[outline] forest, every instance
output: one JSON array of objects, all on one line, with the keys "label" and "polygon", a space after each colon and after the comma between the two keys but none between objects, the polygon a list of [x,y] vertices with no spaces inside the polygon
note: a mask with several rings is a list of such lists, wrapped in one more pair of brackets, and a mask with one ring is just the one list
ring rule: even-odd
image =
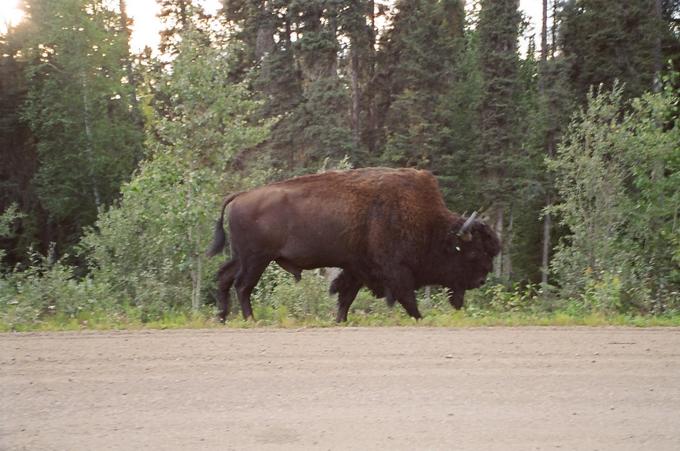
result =
[{"label": "forest", "polygon": [[[215,303],[215,274],[221,259],[204,257],[224,195],[293,176],[329,170],[377,166],[425,168],[437,177],[449,209],[462,213],[480,210],[503,242],[489,283],[469,296],[464,315],[479,316],[508,313],[680,317],[680,0],[536,0],[543,8],[535,30],[515,0],[226,0],[215,14],[208,14],[198,0],[158,0],[162,28],[159,48],[134,52],[130,45],[132,25],[125,0],[22,0],[23,20],[0,34],[0,330],[20,330],[53,321],[77,325],[136,322],[143,324],[174,317],[212,317]],[[332,318],[334,301],[321,271],[308,272],[299,284],[278,268],[269,268],[254,294],[255,317],[274,322]],[[371,319],[402,315],[362,292],[350,315]],[[427,318],[452,314],[442,291],[435,289],[418,294]]]}]

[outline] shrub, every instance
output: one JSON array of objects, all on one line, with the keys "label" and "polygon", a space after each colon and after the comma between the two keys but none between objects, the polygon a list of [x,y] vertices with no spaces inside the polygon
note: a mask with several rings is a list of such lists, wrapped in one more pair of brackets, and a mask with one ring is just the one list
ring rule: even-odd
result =
[{"label": "shrub", "polygon": [[16,268],[0,279],[0,320],[11,327],[21,324],[38,323],[47,317],[59,314],[73,319],[83,311],[110,310],[112,306],[110,300],[111,287],[106,284],[96,282],[91,278],[78,279],[74,274],[74,268],[60,261],[52,262],[51,253],[47,257],[33,252],[30,266],[24,269]]},{"label": "shrub", "polygon": [[590,93],[586,109],[575,115],[554,158],[547,162],[556,175],[556,185],[562,200],[552,208],[569,232],[557,248],[551,267],[562,289],[562,298],[580,299],[585,309],[623,312],[656,313],[677,310],[680,285],[677,256],[680,251],[678,236],[677,207],[680,203],[680,159],[677,144],[680,140],[680,125],[676,110],[678,98],[670,83],[662,93],[647,94],[628,103],[623,103],[621,86],[609,92]]}]

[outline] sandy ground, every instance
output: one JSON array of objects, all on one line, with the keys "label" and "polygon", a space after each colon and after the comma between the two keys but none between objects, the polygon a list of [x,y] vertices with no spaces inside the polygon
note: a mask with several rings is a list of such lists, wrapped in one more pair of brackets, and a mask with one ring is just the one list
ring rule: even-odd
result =
[{"label": "sandy ground", "polygon": [[0,334],[0,450],[74,450],[321,449],[451,449],[680,450],[680,330],[616,328],[489,328],[465,329],[388,328],[337,328],[292,330],[204,330],[27,334]]}]

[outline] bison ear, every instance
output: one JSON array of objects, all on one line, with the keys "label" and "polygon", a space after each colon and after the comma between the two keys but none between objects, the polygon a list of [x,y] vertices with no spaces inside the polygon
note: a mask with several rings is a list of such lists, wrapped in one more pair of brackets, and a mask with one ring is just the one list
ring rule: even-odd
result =
[{"label": "bison ear", "polygon": [[461,235],[460,236],[461,239],[466,242],[470,242],[472,239],[472,235],[470,231],[466,232]]}]

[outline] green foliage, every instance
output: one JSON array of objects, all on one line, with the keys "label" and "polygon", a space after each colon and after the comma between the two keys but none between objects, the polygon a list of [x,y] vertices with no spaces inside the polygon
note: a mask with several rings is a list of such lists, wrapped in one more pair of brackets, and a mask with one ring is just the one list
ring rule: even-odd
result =
[{"label": "green foliage", "polygon": [[338,161],[346,155],[354,154],[355,145],[346,113],[349,107],[349,101],[344,83],[335,77],[324,77],[309,83],[305,89],[304,95],[305,101],[294,110],[290,119],[293,123],[294,131],[292,136],[293,146],[295,150],[294,159],[294,165],[298,167],[315,168],[326,157]]},{"label": "green foliage", "polygon": [[[504,254],[498,269],[504,283],[469,292],[466,313],[452,313],[443,289],[418,293],[425,325],[603,323],[619,313],[671,314],[680,310],[680,235],[676,226],[680,201],[677,76],[658,94],[645,94],[669,57],[676,66],[680,45],[673,15],[675,2],[592,0],[555,2],[554,42],[545,62],[535,61],[533,40],[525,57],[517,52],[522,23],[515,0],[477,2],[467,18],[463,0],[421,0],[386,3],[369,0],[226,0],[219,18],[209,18],[192,0],[161,0],[163,58],[144,56],[133,64],[115,3],[98,0],[26,0],[27,21],[0,39],[0,156],[0,239],[9,268],[0,280],[0,328],[45,327],[173,327],[184,324],[207,326],[217,261],[203,258],[223,194],[329,166],[417,166],[435,172],[451,210],[463,212],[494,204],[492,223],[503,225]],[[300,283],[274,265],[266,272],[255,293],[255,313],[263,325],[331,325],[335,308],[322,275],[308,271]],[[561,224],[552,234],[565,233],[552,266],[557,286],[536,287],[541,229],[539,208],[555,200]],[[349,315],[354,324],[413,324],[398,306],[394,311],[362,290]],[[53,240],[57,250],[45,258],[31,252],[25,264],[16,265],[30,244],[40,242],[44,251]],[[133,80],[144,80],[139,100],[148,128],[142,129]],[[578,104],[587,102],[563,137],[566,119]],[[80,240],[75,257],[56,257]],[[587,97],[589,86],[602,84],[600,95]],[[542,161],[545,154],[552,156],[547,173]],[[250,323],[232,320],[233,327],[251,327]],[[616,78],[626,83],[609,92]],[[638,322],[615,316],[617,322]]]},{"label": "green foliage", "polygon": [[[338,3],[324,0],[256,2],[236,0],[226,2],[223,12],[233,30],[234,41],[239,44],[230,68],[231,79],[247,83],[256,98],[263,101],[257,115],[273,122],[272,134],[257,150],[267,150],[270,163],[284,175],[295,175],[312,171],[326,158],[337,161],[349,154],[354,161],[358,145],[352,131],[348,112],[350,108],[347,81],[338,74],[340,46],[339,39],[349,19],[359,8],[355,1],[345,7]],[[244,154],[249,154],[249,149],[244,149]]]},{"label": "green foliage", "polygon": [[515,0],[490,1],[482,1],[478,26],[479,38],[479,64],[483,82],[480,106],[480,165],[479,169],[484,179],[484,188],[483,195],[486,202],[502,205],[511,205],[516,193],[515,185],[521,171],[517,167],[523,160],[520,155],[519,124],[520,110],[517,102],[519,85],[517,43],[519,35],[521,17]]},{"label": "green foliage", "polygon": [[567,297],[583,296],[586,305],[609,311],[626,311],[632,309],[643,312],[659,312],[678,309],[680,286],[677,267],[677,210],[680,203],[680,169],[677,147],[680,137],[677,112],[678,95],[669,88],[658,94],[647,94],[628,103],[623,103],[621,87],[589,95],[587,108],[575,116],[554,159],[548,160],[549,167],[556,173],[556,185],[562,200],[551,210],[560,216],[563,225],[569,228],[569,234],[558,248],[553,267]]},{"label": "green foliage", "polygon": [[607,90],[612,88],[616,80],[624,85],[624,97],[635,97],[652,88],[656,70],[655,65],[661,65],[670,58],[677,57],[680,44],[676,30],[672,29],[674,21],[672,12],[668,10],[668,17],[657,17],[655,13],[655,3],[647,0],[630,0],[623,2],[616,0],[582,0],[564,2],[564,7],[560,15],[561,25],[559,38],[564,57],[567,62],[570,81],[574,94],[584,101],[590,87],[603,84]]},{"label": "green foliage", "polygon": [[[304,271],[301,281],[295,282],[293,277],[278,266],[270,265],[254,293],[253,300],[256,309],[255,313],[275,312],[277,317],[289,317],[297,319],[313,319],[330,320],[334,318],[334,310],[335,302],[328,293],[328,280],[318,271]],[[259,319],[270,319],[266,316],[255,316]]]},{"label": "green foliage", "polygon": [[74,276],[74,268],[60,261],[54,262],[54,255],[52,251],[47,257],[36,253],[31,254],[30,265],[25,268],[17,268],[0,278],[0,321],[11,328],[21,325],[38,324],[52,316],[57,315],[73,318],[83,311],[107,310],[111,313],[109,301],[110,286],[95,282],[89,278],[80,280]]},{"label": "green foliage", "polygon": [[36,242],[44,226],[44,213],[39,205],[32,181],[37,164],[37,159],[34,140],[31,135],[30,129],[21,119],[21,109],[26,97],[26,81],[24,75],[26,63],[17,53],[22,47],[26,37],[12,30],[0,38],[0,110],[0,211],[9,209],[11,205],[16,205],[26,214],[12,225],[16,233],[11,236],[0,236],[0,245],[3,249],[7,263],[11,265],[21,260],[32,243]]},{"label": "green foliage", "polygon": [[510,287],[500,284],[491,284],[471,293],[467,298],[468,309],[473,315],[491,311],[494,312],[532,312],[548,310],[543,302],[544,298],[538,287],[533,285],[523,286],[520,284],[515,284]]},{"label": "green foliage", "polygon": [[0,215],[0,238],[5,238],[13,236],[12,226],[13,222],[22,217],[24,215],[18,211],[16,204],[12,204],[4,211]]},{"label": "green foliage", "polygon": [[[398,2],[393,25],[382,39],[384,57],[380,61],[379,70],[387,75],[387,90],[378,94],[383,101],[388,103],[385,113],[385,131],[383,160],[391,166],[402,166],[428,168],[436,167],[437,161],[446,156],[459,159],[466,149],[461,144],[470,129],[462,119],[460,112],[470,113],[470,108],[451,96],[454,90],[459,94],[468,91],[460,88],[467,81],[462,73],[460,65],[468,60],[461,58],[464,47],[462,4],[424,0],[413,2]],[[450,101],[457,102],[457,108],[451,108]],[[462,174],[464,170],[459,170],[454,176]]]},{"label": "green foliage", "polygon": [[27,69],[28,93],[23,109],[23,118],[29,124],[36,142],[40,165],[35,176],[35,183],[39,198],[59,233],[56,240],[68,246],[76,243],[81,228],[94,222],[99,208],[110,204],[117,195],[120,184],[129,177],[143,153],[143,132],[130,113],[130,85],[122,82],[125,76],[122,60],[127,54],[127,43],[124,35],[118,32],[119,16],[98,0],[84,2],[79,0],[29,1],[30,20],[26,23],[27,39],[22,52],[28,60]]},{"label": "green foliage", "polygon": [[[0,240],[4,239],[11,238],[15,235],[14,227],[13,226],[15,222],[26,215],[18,211],[16,204],[11,204],[7,209],[0,214]],[[0,248],[0,270],[2,267],[2,262],[5,255],[5,250]]]},{"label": "green foliage", "polygon": [[161,116],[156,119],[158,141],[150,141],[149,145],[153,152],[150,159],[143,162],[137,175],[122,188],[122,196],[119,203],[99,216],[96,225],[83,239],[82,245],[87,252],[95,280],[102,280],[114,287],[121,301],[144,307],[156,315],[166,309],[186,306],[187,300],[197,310],[205,300],[202,287],[211,282],[217,262],[206,262],[203,254],[212,236],[212,223],[218,212],[217,203],[224,193],[242,187],[247,181],[224,176],[225,166],[241,148],[253,146],[267,135],[267,124],[248,124],[249,117],[257,106],[249,97],[243,86],[234,84],[227,79],[229,50],[217,46],[201,47],[201,36],[186,32],[179,48],[180,54],[174,62],[172,74],[167,74],[163,84],[174,113],[171,118]]}]

